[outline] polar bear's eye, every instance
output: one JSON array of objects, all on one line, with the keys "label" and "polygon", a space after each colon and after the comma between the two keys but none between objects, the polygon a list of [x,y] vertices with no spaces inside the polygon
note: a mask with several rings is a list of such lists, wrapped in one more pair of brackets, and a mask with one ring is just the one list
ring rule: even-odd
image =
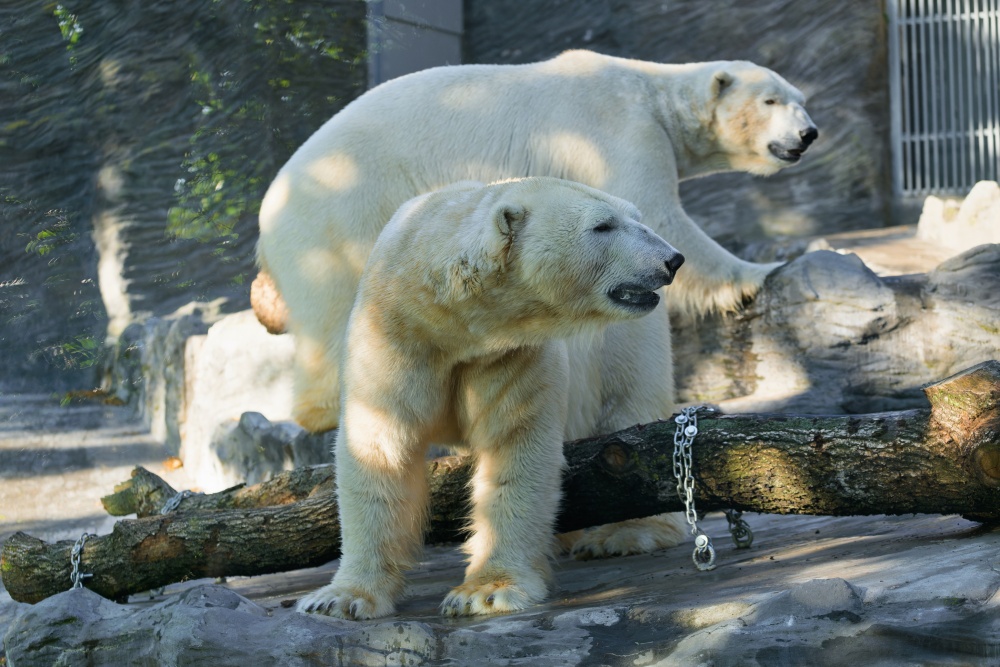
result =
[{"label": "polar bear's eye", "polygon": [[767,99],[763,102],[767,105],[774,105],[776,102],[776,100],[774,99]]},{"label": "polar bear's eye", "polygon": [[601,222],[593,228],[593,231],[598,232],[607,232],[612,231],[613,227],[612,221],[606,220]]}]

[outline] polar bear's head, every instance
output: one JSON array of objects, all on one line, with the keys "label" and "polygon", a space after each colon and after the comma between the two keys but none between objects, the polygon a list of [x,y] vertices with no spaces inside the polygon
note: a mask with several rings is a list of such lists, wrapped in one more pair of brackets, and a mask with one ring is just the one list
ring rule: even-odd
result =
[{"label": "polar bear's head", "polygon": [[712,126],[717,147],[727,156],[731,169],[762,175],[769,175],[798,162],[818,135],[818,130],[804,108],[805,99],[802,93],[775,72],[748,62],[715,62],[712,72],[709,95],[714,100]]},{"label": "polar bear's head", "polygon": [[671,283],[684,258],[677,250],[640,222],[640,213],[632,204],[598,190],[573,182],[552,178],[530,178],[488,186],[504,188],[491,206],[490,218],[496,235],[493,244],[502,260],[504,302],[508,296],[528,315],[533,312],[550,313],[571,325],[592,322],[596,323],[636,318],[652,311],[659,302],[658,289]]}]

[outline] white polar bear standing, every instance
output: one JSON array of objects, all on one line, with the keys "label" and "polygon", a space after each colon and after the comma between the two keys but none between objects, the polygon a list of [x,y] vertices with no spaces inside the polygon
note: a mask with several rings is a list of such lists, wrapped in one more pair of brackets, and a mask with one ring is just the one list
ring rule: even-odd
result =
[{"label": "white polar bear standing", "polygon": [[[580,182],[632,202],[643,212],[647,226],[685,253],[689,265],[670,292],[670,307],[699,311],[737,308],[744,297],[754,294],[775,264],[759,265],[737,259],[705,235],[681,209],[678,181],[728,169],[767,175],[796,162],[818,133],[803,108],[803,95],[773,71],[742,61],[665,65],[572,50],[546,62],[514,66],[468,65],[426,70],[387,82],[355,100],[318,130],[281,169],[261,204],[258,254],[261,267],[271,275],[289,310],[288,328],[296,337],[295,419],[310,431],[326,430],[337,426],[340,400],[339,374],[348,317],[365,261],[386,222],[405,200],[460,180],[492,181],[527,176],[552,176]],[[572,440],[651,421],[674,412],[674,389],[670,331],[666,308],[648,317],[607,327],[601,337],[569,340],[570,397],[564,439]],[[595,530],[578,537],[573,550],[585,556],[640,552],[677,544],[684,532],[678,520],[626,521],[627,530]]]},{"label": "white polar bear standing", "polygon": [[343,368],[343,411],[336,446],[337,488],[342,536],[342,560],[331,584],[300,599],[299,609],[363,620],[391,614],[404,586],[403,573],[414,564],[422,542],[428,498],[424,459],[431,441],[462,441],[476,454],[477,467],[472,486],[473,509],[465,581],[445,598],[441,610],[448,615],[500,613],[522,609],[543,599],[546,593],[563,458],[562,446],[568,409],[570,353],[563,339],[650,314],[660,300],[656,290],[671,282],[684,257],[640,222],[633,205],[578,183],[550,178],[529,178],[492,184],[460,183],[406,202],[387,225],[370,253],[350,316]]}]

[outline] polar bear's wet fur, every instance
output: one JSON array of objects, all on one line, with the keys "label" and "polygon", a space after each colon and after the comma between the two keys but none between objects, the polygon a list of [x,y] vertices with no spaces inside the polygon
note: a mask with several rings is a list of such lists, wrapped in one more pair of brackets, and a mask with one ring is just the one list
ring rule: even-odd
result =
[{"label": "polar bear's wet fur", "polygon": [[452,616],[516,611],[541,600],[546,594],[569,400],[569,349],[564,339],[649,315],[660,300],[657,290],[672,281],[684,257],[641,222],[633,205],[580,184],[551,178],[531,178],[490,184],[461,183],[405,203],[383,231],[368,259],[349,320],[343,380],[344,403],[336,447],[337,483],[343,545],[340,566],[331,584],[301,599],[299,609],[363,620],[391,614],[404,586],[403,575],[421,546],[427,503],[424,457],[430,442],[461,442],[476,455],[477,467],[472,486],[473,506],[465,582],[446,596],[441,611]]}]

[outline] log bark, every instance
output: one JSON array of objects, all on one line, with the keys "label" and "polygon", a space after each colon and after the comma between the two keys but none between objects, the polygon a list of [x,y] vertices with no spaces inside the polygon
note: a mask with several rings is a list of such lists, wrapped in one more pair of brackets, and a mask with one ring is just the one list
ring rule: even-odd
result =
[{"label": "log bark", "polygon": [[[852,416],[714,415],[701,417],[693,454],[696,502],[700,511],[735,508],[754,512],[844,515],[929,513],[961,514],[980,521],[1000,521],[1000,362],[991,360],[924,389],[931,408]],[[339,556],[339,532],[334,495],[323,492],[287,505],[254,509],[180,513],[119,522],[111,534],[88,541],[82,554],[82,570],[95,574],[85,586],[111,599],[193,577],[261,574],[321,564]],[[672,470],[674,422],[662,421],[567,444],[563,508],[558,527],[564,531],[681,509]],[[69,587],[71,542],[49,544],[19,532],[6,542],[0,555],[0,572],[12,598],[33,603]],[[431,540],[456,539],[466,514],[467,486],[473,462],[452,457],[428,463],[432,492]]]},{"label": "log bark", "polygon": [[[279,474],[272,479],[252,486],[239,485],[214,494],[194,494],[181,499],[174,511],[197,511],[231,509],[247,509],[287,504],[302,500],[318,493],[333,492],[334,474],[333,466],[328,464],[298,468]],[[177,491],[157,475],[140,466],[133,469],[130,479],[116,486],[113,493],[100,499],[107,512],[115,517],[135,514],[140,518],[160,514],[166,503],[177,495]]]}]

